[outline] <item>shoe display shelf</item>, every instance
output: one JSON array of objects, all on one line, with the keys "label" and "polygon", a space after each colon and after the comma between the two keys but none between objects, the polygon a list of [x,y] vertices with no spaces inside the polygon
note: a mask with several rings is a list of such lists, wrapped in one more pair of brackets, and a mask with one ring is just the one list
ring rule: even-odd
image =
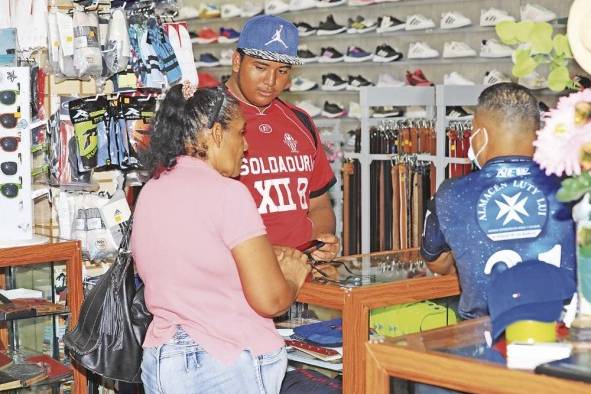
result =
[{"label": "shoe display shelf", "polygon": [[[568,13],[570,2],[557,2],[553,0],[400,0],[357,6],[347,4],[331,7],[284,12],[278,15],[294,22],[305,22],[315,27],[331,15],[338,24],[348,27],[348,19],[362,16],[367,21],[377,21],[378,17],[391,16],[403,21],[411,15],[421,14],[434,22],[434,28],[418,30],[402,30],[391,32],[341,33],[333,35],[311,35],[300,38],[300,43],[319,56],[322,48],[333,47],[345,55],[349,46],[356,46],[373,53],[378,45],[387,44],[403,53],[403,59],[382,64],[374,61],[322,63],[314,62],[295,67],[293,74],[316,82],[319,87],[309,91],[285,92],[284,97],[293,103],[306,100],[322,108],[325,101],[339,104],[348,109],[350,102],[359,102],[358,92],[345,90],[337,91],[325,91],[320,89],[323,74],[334,73],[346,81],[349,75],[360,75],[376,84],[380,74],[388,74],[404,82],[406,70],[421,69],[431,82],[442,85],[445,75],[454,71],[477,84],[482,83],[485,72],[494,69],[511,76],[512,62],[511,57],[485,58],[479,56],[481,40],[496,39],[495,27],[479,25],[481,11],[492,7],[503,10],[516,19],[520,20],[520,7],[529,3],[538,4],[556,13],[559,18],[552,22],[557,32],[565,32],[565,17]],[[240,30],[248,17],[207,19],[187,19],[190,31],[197,32],[205,26],[217,31],[222,27]],[[477,52],[477,56],[461,58],[442,58],[444,43],[453,41],[464,42]],[[454,29],[440,29],[441,15],[451,11],[459,12],[472,21],[471,25]],[[417,42],[423,42],[440,53],[438,57],[425,59],[408,59],[409,46]],[[235,48],[236,43],[213,43],[209,44],[194,44],[195,57],[208,52],[219,58],[222,51]],[[231,73],[231,66],[199,67],[199,71],[213,73],[218,79]],[[339,118],[338,124],[344,126],[340,131],[344,133],[359,126],[359,120],[345,116]],[[536,95],[544,97],[543,101],[550,105],[556,100],[556,93],[545,90],[536,90]],[[242,7],[242,0],[212,0],[219,6],[230,3]],[[183,4],[198,8],[201,2],[194,0],[185,0]],[[326,122],[337,124],[336,120],[327,118]]]},{"label": "shoe display shelf", "polygon": [[445,179],[445,169],[450,164],[469,164],[468,159],[451,158],[446,155],[445,143],[447,127],[450,121],[446,116],[446,107],[457,106],[475,106],[481,91],[487,87],[483,85],[465,86],[454,86],[438,85],[434,87],[396,87],[384,88],[374,87],[362,89],[360,93],[361,109],[361,148],[359,153],[345,153],[345,158],[358,160],[361,167],[361,253],[368,253],[370,249],[370,211],[371,207],[370,174],[370,167],[373,160],[391,160],[399,155],[370,153],[370,129],[375,120],[369,117],[371,107],[384,106],[402,107],[407,106],[421,106],[426,108],[426,119],[435,120],[436,138],[436,155],[421,154],[415,155],[418,160],[431,162],[435,166],[436,176],[436,185],[439,186]]}]

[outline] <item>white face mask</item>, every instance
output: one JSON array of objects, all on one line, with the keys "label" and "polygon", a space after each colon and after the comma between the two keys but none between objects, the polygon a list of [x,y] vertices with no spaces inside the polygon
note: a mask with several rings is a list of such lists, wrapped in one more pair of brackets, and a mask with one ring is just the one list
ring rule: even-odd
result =
[{"label": "white face mask", "polygon": [[[486,128],[479,128],[470,138],[470,146],[468,152],[468,159],[475,164],[475,166],[479,169],[481,169],[481,166],[477,158],[483,151],[488,143],[488,134]],[[482,130],[484,130],[485,136],[485,142],[483,145],[476,154],[474,154],[472,142],[472,139]]]}]

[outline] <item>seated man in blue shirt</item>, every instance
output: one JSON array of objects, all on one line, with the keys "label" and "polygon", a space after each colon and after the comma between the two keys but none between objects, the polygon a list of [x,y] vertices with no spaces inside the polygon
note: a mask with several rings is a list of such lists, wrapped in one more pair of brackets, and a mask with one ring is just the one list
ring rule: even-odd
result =
[{"label": "seated man in blue shirt", "polygon": [[460,298],[459,313],[462,318],[469,319],[488,314],[486,288],[492,274],[524,261],[535,260],[564,268],[575,275],[575,232],[569,208],[557,201],[555,195],[560,185],[560,178],[546,176],[532,159],[537,130],[541,127],[537,99],[524,87],[511,83],[501,83],[489,87],[481,93],[474,117],[470,157],[480,170],[466,176],[445,181],[431,201],[426,217],[421,252],[431,270],[442,275],[457,272],[462,292]]}]

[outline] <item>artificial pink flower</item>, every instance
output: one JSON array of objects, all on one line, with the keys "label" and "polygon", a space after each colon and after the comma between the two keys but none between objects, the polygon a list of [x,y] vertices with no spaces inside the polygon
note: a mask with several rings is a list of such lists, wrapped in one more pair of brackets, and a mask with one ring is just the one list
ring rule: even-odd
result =
[{"label": "artificial pink flower", "polygon": [[550,111],[545,115],[545,123],[544,128],[537,132],[538,137],[534,144],[536,151],[534,155],[534,160],[539,163],[541,168],[545,170],[547,175],[554,174],[559,176],[566,175],[580,175],[581,171],[580,159],[582,146],[591,142],[591,122],[580,126],[575,124],[575,106],[581,102],[591,102],[591,88],[584,91],[572,94],[559,100],[557,108]]}]

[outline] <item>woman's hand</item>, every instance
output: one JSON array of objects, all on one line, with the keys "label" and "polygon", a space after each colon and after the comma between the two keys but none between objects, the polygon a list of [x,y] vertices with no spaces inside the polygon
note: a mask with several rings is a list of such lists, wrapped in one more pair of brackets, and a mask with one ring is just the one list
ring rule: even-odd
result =
[{"label": "woman's hand", "polygon": [[308,257],[295,249],[284,247],[274,247],[274,248],[280,268],[286,280],[292,284],[295,288],[296,293],[297,293],[305,281],[306,277],[312,268],[308,262]]}]

